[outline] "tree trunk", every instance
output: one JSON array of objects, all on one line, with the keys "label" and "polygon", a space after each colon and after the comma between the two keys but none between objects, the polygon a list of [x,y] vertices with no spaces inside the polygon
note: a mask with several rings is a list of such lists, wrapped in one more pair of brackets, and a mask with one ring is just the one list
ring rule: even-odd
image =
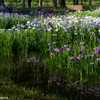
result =
[{"label": "tree trunk", "polygon": [[89,0],[89,5],[91,8],[92,5],[91,0]]},{"label": "tree trunk", "polygon": [[61,7],[65,7],[65,0],[61,0]]},{"label": "tree trunk", "polygon": [[23,0],[22,6],[23,7],[21,8],[25,10],[25,1],[27,0]]},{"label": "tree trunk", "polygon": [[61,2],[61,0],[58,0],[58,6]]},{"label": "tree trunk", "polygon": [[75,0],[73,0],[73,4],[75,5]]},{"label": "tree trunk", "polygon": [[2,2],[4,5],[4,0],[0,0],[0,7]]},{"label": "tree trunk", "polygon": [[75,0],[73,0],[73,5],[75,5]]},{"label": "tree trunk", "polygon": [[42,0],[39,0],[39,6],[42,6]]},{"label": "tree trunk", "polygon": [[57,8],[57,0],[53,0],[53,7],[56,8]]},{"label": "tree trunk", "polygon": [[31,6],[31,1],[33,0],[28,0],[28,8],[32,7]]},{"label": "tree trunk", "polygon": [[81,1],[81,6],[82,4],[82,0]]},{"label": "tree trunk", "polygon": [[76,0],[76,5],[78,5],[78,0]]}]

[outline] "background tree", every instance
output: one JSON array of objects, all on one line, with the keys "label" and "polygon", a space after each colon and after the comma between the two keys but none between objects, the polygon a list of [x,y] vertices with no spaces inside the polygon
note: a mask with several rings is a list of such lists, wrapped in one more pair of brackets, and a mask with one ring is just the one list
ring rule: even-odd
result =
[{"label": "background tree", "polygon": [[28,7],[31,7],[31,1],[33,0],[28,0]]},{"label": "background tree", "polygon": [[39,6],[42,6],[42,0],[39,0]]},{"label": "background tree", "polygon": [[[76,5],[78,5],[78,0],[73,0],[73,4]],[[82,3],[82,0],[81,1]]]},{"label": "background tree", "polygon": [[59,6],[64,7],[65,7],[65,0],[61,0],[61,5]]},{"label": "background tree", "polygon": [[82,0],[81,1],[81,6],[83,4],[82,1]]},{"label": "background tree", "polygon": [[0,0],[0,7],[2,2],[4,5],[4,0]]},{"label": "background tree", "polygon": [[76,0],[76,5],[78,5],[78,0]]},{"label": "background tree", "polygon": [[61,2],[61,0],[58,0],[58,6]]},{"label": "background tree", "polygon": [[75,5],[75,0],[73,0],[73,4]]},{"label": "background tree", "polygon": [[92,5],[91,0],[89,0],[89,5],[91,8]]},{"label": "background tree", "polygon": [[57,8],[57,0],[53,0],[53,7],[56,8]]},{"label": "background tree", "polygon": [[23,0],[22,5],[22,9],[26,10],[25,9],[25,1],[27,0]]}]

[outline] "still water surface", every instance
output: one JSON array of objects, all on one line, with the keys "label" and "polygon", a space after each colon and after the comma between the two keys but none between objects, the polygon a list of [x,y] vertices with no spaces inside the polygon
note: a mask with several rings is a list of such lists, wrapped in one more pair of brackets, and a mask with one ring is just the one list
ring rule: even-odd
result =
[{"label": "still water surface", "polygon": [[[88,99],[93,100],[100,100],[99,93],[100,88],[99,83],[99,77],[96,75],[83,75],[83,82],[81,87],[80,82],[80,76],[78,72],[73,71],[62,68],[60,68],[53,66],[45,65],[41,62],[47,58],[49,58],[49,54],[31,53],[29,54],[25,54],[22,58],[19,54],[19,56],[15,56],[9,57],[2,55],[0,55],[0,73],[5,73],[5,75],[10,75],[11,79],[17,84],[25,85],[25,86],[30,88],[34,87],[42,91],[42,92],[45,95],[49,93],[50,94],[56,94],[57,96],[57,100],[84,100]],[[26,57],[28,58],[25,58]]]}]

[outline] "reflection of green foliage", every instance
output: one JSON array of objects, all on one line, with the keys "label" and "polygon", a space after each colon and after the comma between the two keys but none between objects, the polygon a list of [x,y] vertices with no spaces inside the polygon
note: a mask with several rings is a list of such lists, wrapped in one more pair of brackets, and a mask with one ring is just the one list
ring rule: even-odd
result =
[{"label": "reflection of green foliage", "polygon": [[69,88],[69,89],[74,85],[78,83],[80,81],[77,81],[73,83]]},{"label": "reflection of green foliage", "polygon": [[[41,95],[43,96],[38,95],[41,93],[41,90],[38,90],[35,88],[28,89],[30,88],[25,89],[27,88],[24,86],[15,85],[13,81],[8,77],[4,77],[4,75],[0,75],[0,96],[2,96],[3,98],[3,96],[7,97],[11,100],[15,100],[20,98],[22,100],[29,100],[36,99],[37,100],[39,96],[39,98],[44,98],[44,100],[50,100],[47,98],[51,97],[50,94],[48,96],[48,94],[45,96]],[[56,99],[55,98],[55,95],[53,95],[52,98]]]}]

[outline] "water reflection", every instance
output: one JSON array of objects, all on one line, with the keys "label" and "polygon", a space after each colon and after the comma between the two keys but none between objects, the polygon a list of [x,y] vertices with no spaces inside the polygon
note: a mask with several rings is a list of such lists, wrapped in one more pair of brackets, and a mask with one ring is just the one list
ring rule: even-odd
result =
[{"label": "water reflection", "polygon": [[[79,73],[74,71],[64,69],[64,68],[53,67],[46,65],[45,65],[41,62],[47,58],[45,57],[49,57],[49,54],[45,54],[45,55],[38,53],[39,54],[33,53],[29,53],[31,54],[27,54],[27,58],[26,60],[25,56],[19,58],[19,56],[11,57],[9,57],[1,55],[0,58],[0,74],[1,72],[3,73],[5,69],[8,76],[10,74],[11,79],[17,84],[23,85],[29,88],[35,87],[36,88],[41,90],[41,93],[45,93],[43,94],[45,95],[49,93],[50,94],[55,94],[57,95],[57,99],[60,100],[60,98],[64,98],[61,100],[82,100],[87,99],[94,100],[98,100],[100,99],[99,94],[100,87],[99,86],[99,77],[96,75],[83,75],[82,88],[81,90],[80,81]],[[8,75],[7,73],[8,70]],[[65,99],[66,98],[68,99]]]}]

